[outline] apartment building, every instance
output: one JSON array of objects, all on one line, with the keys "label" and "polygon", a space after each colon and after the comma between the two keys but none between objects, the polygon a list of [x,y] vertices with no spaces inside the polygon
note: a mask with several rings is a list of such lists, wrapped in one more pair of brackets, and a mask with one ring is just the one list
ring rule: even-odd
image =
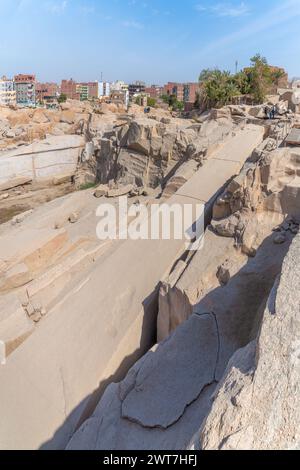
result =
[{"label": "apartment building", "polygon": [[61,93],[66,95],[68,99],[71,99],[85,101],[91,99],[97,99],[99,94],[99,82],[95,81],[96,82],[84,82],[80,83],[76,82],[72,79],[68,80],[62,80],[61,85]]},{"label": "apartment building", "polygon": [[11,106],[16,105],[16,93],[13,80],[9,79],[5,76],[0,79],[0,105],[5,106]]},{"label": "apartment building", "polygon": [[89,99],[97,99],[99,96],[99,82],[97,81],[93,81],[95,82],[89,82],[87,83],[88,87]]},{"label": "apartment building", "polygon": [[14,77],[14,83],[16,94],[16,101],[18,105],[23,106],[36,106],[36,79],[35,75],[31,75],[19,74]]},{"label": "apartment building", "polygon": [[140,81],[137,81],[128,85],[129,95],[131,99],[134,95],[141,94],[145,93],[146,85],[144,82]]},{"label": "apartment building", "polygon": [[163,87],[162,87],[158,85],[151,85],[150,87],[146,87],[145,90],[145,94],[149,96],[151,98],[156,99],[160,98],[160,97],[163,93]]},{"label": "apartment building", "polygon": [[78,90],[78,85],[72,78],[69,80],[62,80],[61,85],[61,94],[62,94],[66,95],[68,99],[80,100],[80,90]]},{"label": "apartment building", "polygon": [[99,84],[96,80],[95,82],[79,83],[77,85],[77,92],[79,93],[81,101],[85,101],[93,99],[98,99],[99,91]]},{"label": "apartment building", "polygon": [[186,83],[188,84],[184,84],[183,91],[183,101],[186,103],[195,103],[196,99],[197,99],[197,95],[199,92],[200,88],[199,83]]},{"label": "apartment building", "polygon": [[89,98],[89,88],[88,84],[80,83],[76,85],[76,91],[79,96],[80,101],[87,101]]},{"label": "apartment building", "polygon": [[55,83],[41,83],[37,82],[36,85],[36,101],[39,103],[43,103],[46,101],[52,100],[54,99],[58,96],[59,92],[59,86]]},{"label": "apartment building", "polygon": [[167,82],[169,83],[165,85],[163,89],[163,94],[166,95],[175,95],[178,101],[183,101],[183,84],[178,83],[174,82]]},{"label": "apartment building", "polygon": [[110,86],[110,90],[111,92],[118,91],[128,91],[129,86],[123,81],[119,80],[116,80],[118,81],[112,83]]},{"label": "apartment building", "polygon": [[168,82],[163,88],[163,94],[170,95],[175,95],[178,101],[189,103],[195,103],[199,89],[199,83],[184,83]]},{"label": "apartment building", "polygon": [[[101,98],[105,97],[109,97],[111,92],[111,84],[108,82],[103,82],[103,81],[98,83],[98,97]],[[118,91],[122,91],[120,90],[115,90]]]}]

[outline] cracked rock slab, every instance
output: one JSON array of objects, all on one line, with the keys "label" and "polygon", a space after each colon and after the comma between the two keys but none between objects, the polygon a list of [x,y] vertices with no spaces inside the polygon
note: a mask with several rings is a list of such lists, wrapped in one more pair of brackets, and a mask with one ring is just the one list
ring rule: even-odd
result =
[{"label": "cracked rock slab", "polygon": [[187,406],[194,402],[206,386],[214,382],[216,364],[218,359],[218,352],[219,344],[217,326],[213,315],[208,314],[201,316],[194,315],[165,342],[160,345],[155,352],[148,355],[142,365],[136,377],[133,388],[127,395],[122,404],[122,417],[146,427],[152,428],[157,427],[165,429],[175,423],[183,414]]},{"label": "cracked rock slab", "polygon": [[281,276],[277,278],[268,301],[263,320],[262,326],[256,341],[234,355],[230,362],[217,392],[215,401],[200,433],[200,442],[202,450],[300,450],[300,409],[299,405],[300,389],[300,325],[299,318],[300,302],[299,298],[300,282],[299,258],[300,252],[300,239],[298,235],[293,242],[283,265]]}]

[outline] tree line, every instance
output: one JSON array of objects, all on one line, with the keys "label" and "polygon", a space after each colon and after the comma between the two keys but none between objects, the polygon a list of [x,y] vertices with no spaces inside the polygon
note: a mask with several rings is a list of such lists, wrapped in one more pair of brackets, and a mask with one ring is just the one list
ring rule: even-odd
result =
[{"label": "tree line", "polygon": [[284,70],[269,66],[267,59],[259,54],[257,54],[250,59],[251,65],[238,73],[233,74],[227,71],[223,71],[217,68],[213,69],[203,69],[199,77],[200,89],[196,103],[197,107],[202,109],[219,108],[231,103],[234,98],[243,95],[249,95],[254,104],[261,104],[265,102],[267,94],[271,93],[274,86],[278,86],[280,78],[284,77]]}]

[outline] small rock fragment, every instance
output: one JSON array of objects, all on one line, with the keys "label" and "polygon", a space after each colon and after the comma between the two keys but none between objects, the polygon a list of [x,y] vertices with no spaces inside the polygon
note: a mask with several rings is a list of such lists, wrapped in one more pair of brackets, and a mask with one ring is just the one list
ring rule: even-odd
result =
[{"label": "small rock fragment", "polygon": [[230,280],[231,274],[230,276],[230,271],[227,263],[226,262],[219,266],[217,273],[217,277],[221,285],[227,285]]},{"label": "small rock fragment", "polygon": [[46,309],[43,307],[42,307],[40,312],[42,316],[45,316],[47,313]]},{"label": "small rock fragment", "polygon": [[77,212],[73,212],[69,217],[69,219],[68,219],[71,224],[72,224],[76,223],[79,219],[79,214]]},{"label": "small rock fragment", "polygon": [[22,223],[27,217],[33,213],[33,211],[32,209],[15,216],[12,220],[11,223],[12,225],[16,225]]},{"label": "small rock fragment", "polygon": [[107,195],[108,190],[106,186],[102,185],[101,185],[95,190],[94,195],[96,198],[100,198]]}]

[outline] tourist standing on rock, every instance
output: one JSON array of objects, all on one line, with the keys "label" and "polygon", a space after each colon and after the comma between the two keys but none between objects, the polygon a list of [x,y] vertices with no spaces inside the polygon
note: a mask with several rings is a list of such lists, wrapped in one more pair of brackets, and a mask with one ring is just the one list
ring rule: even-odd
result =
[{"label": "tourist standing on rock", "polygon": [[266,106],[265,108],[265,112],[267,119],[272,119],[272,111],[269,106]]}]

